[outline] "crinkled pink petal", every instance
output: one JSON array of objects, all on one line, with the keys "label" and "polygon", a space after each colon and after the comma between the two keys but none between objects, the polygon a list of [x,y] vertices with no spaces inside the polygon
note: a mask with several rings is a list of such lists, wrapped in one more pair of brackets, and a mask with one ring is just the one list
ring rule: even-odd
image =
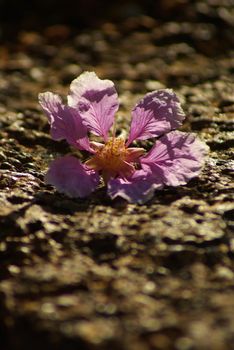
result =
[{"label": "crinkled pink petal", "polygon": [[167,185],[176,186],[186,184],[189,180],[198,175],[204,163],[204,161],[209,149],[207,145],[201,141],[193,134],[176,131],[173,131],[162,137],[157,141],[148,154],[147,154],[140,159],[141,165],[144,170],[151,172],[151,176]]},{"label": "crinkled pink petal", "polygon": [[182,109],[178,98],[172,90],[167,89],[156,91],[146,94],[144,98],[136,105],[132,112],[132,118],[129,138],[127,144],[128,145],[135,140],[143,140],[154,137],[157,137],[176,128],[180,126],[185,117],[185,115]]},{"label": "crinkled pink petal", "polygon": [[47,92],[39,94],[39,102],[43,110],[47,114],[48,118],[51,128],[51,135],[54,140],[59,140],[66,139],[67,142],[77,148],[82,150],[86,150],[90,151],[89,141],[87,135],[87,126],[83,125],[82,120],[78,112],[71,108],[67,106],[63,105],[61,98],[57,95],[50,92]]},{"label": "crinkled pink petal", "polygon": [[74,108],[77,108],[89,130],[96,135],[101,136],[107,141],[108,136],[108,132],[113,124],[115,111],[116,112],[119,106],[117,93],[114,86],[113,82],[109,80],[100,80],[94,72],[85,72],[76,79],[72,81],[70,88],[70,92],[68,96],[68,105]]},{"label": "crinkled pink petal", "polygon": [[98,173],[93,170],[89,169],[85,166],[76,158],[68,155],[57,159],[52,162],[48,171],[45,177],[46,183],[50,184],[56,187],[57,190],[71,197],[80,197],[82,198],[88,196],[91,192],[95,190],[99,183],[99,177]]},{"label": "crinkled pink petal", "polygon": [[128,201],[132,203],[143,203],[147,201],[152,198],[154,193],[155,189],[161,189],[163,184],[159,182],[144,170],[137,170],[132,177],[128,179],[124,179],[120,177],[112,179],[108,182],[108,193],[112,200],[117,197],[121,197]]}]

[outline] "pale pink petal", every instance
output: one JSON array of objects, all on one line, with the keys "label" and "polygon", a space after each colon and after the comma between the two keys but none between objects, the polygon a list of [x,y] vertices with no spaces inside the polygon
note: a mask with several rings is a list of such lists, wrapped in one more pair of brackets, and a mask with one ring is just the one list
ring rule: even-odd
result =
[{"label": "pale pink petal", "polygon": [[132,203],[144,203],[153,197],[155,189],[162,189],[162,183],[151,177],[146,171],[142,170],[137,170],[131,178],[125,179],[120,177],[112,179],[108,182],[108,193],[112,200],[117,197],[121,197],[128,201]]},{"label": "pale pink petal", "polygon": [[137,162],[141,155],[142,156],[146,152],[144,148],[130,147],[131,148],[127,148],[127,156],[126,161],[129,162]]},{"label": "pale pink petal", "polygon": [[68,155],[57,159],[52,162],[48,171],[45,177],[46,183],[55,186],[59,192],[64,193],[70,197],[80,197],[82,198],[88,196],[91,192],[95,190],[99,183],[99,177],[98,173],[94,171],[89,169],[85,166],[76,158]]},{"label": "pale pink petal", "polygon": [[143,140],[154,137],[157,137],[176,128],[180,126],[185,117],[185,115],[182,109],[178,98],[174,92],[169,89],[155,91],[147,94],[146,94],[144,98],[136,105],[132,112],[132,118],[129,138],[127,144],[128,145],[135,140]]},{"label": "pale pink petal", "polygon": [[85,123],[90,131],[96,135],[101,136],[107,141],[108,136],[108,132],[113,124],[115,111],[116,112],[119,106],[117,93],[114,86],[113,82],[109,80],[100,80],[94,72],[85,72],[76,79],[72,81],[70,88],[70,92],[68,96],[68,104],[72,107],[78,109]]},{"label": "pale pink petal", "polygon": [[177,131],[173,131],[159,139],[152,148],[149,153],[144,156],[140,159],[141,165],[143,169],[151,173],[154,178],[162,181],[165,185],[176,186],[185,184],[192,178],[199,175],[200,172],[209,149],[207,145],[198,139],[194,134],[181,132]]},{"label": "pale pink petal", "polygon": [[39,94],[39,102],[43,110],[47,116],[51,127],[51,135],[54,140],[60,140],[64,139],[71,145],[79,149],[84,150],[90,150],[89,141],[87,135],[87,126],[83,125],[82,120],[78,112],[71,108],[63,104],[61,98],[57,95],[50,92],[47,92]]}]

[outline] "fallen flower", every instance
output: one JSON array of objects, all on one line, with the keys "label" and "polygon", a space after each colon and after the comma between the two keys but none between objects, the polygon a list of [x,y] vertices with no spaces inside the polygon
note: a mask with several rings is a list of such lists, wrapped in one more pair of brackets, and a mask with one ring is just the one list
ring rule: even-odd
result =
[{"label": "fallen flower", "polygon": [[[164,185],[173,186],[184,185],[192,178],[198,175],[203,165],[205,157],[208,151],[208,146],[202,142],[193,134],[173,130],[181,125],[185,117],[177,96],[172,90],[167,89],[154,91],[145,95],[143,99],[139,101],[133,110],[129,136],[127,140],[116,136],[114,131],[112,136],[107,135],[114,122],[114,115],[119,106],[117,93],[112,81],[99,79],[94,72],[85,72],[76,79],[72,81],[68,98],[68,105],[64,105],[58,95],[48,92],[39,94],[39,102],[43,110],[47,115],[51,128],[51,136],[56,141],[64,139],[71,145],[80,150],[87,150],[91,155],[90,159],[83,164],[75,157],[68,155],[57,159],[52,162],[45,178],[46,182],[55,186],[57,190],[71,197],[86,197],[97,188],[101,175],[106,183],[109,196],[113,199],[119,196],[133,203],[144,203],[152,197],[155,189],[161,189]],[[157,138],[154,145],[147,154],[143,148],[129,147],[134,140],[145,140],[150,138]],[[102,138],[104,143],[90,141],[88,137],[88,131]]]}]

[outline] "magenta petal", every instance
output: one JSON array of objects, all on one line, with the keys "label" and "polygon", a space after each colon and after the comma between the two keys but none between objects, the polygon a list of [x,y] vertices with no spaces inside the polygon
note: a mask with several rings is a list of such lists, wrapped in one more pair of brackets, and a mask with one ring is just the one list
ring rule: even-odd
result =
[{"label": "magenta petal", "polygon": [[198,175],[204,163],[204,161],[209,149],[207,145],[198,139],[194,134],[176,131],[174,131],[160,138],[152,148],[149,153],[142,157],[140,161],[143,169],[152,173],[152,176],[167,185],[176,186],[185,184],[192,178]]},{"label": "magenta petal", "polygon": [[90,150],[89,141],[87,135],[87,129],[85,125],[83,125],[82,120],[78,112],[71,108],[62,104],[61,98],[57,95],[50,92],[47,92],[39,94],[39,102],[43,110],[47,114],[48,118],[51,128],[51,135],[54,140],[59,140],[66,139],[67,142],[77,148],[83,150]]},{"label": "magenta petal", "polygon": [[132,112],[132,119],[129,138],[127,143],[128,145],[135,140],[143,140],[154,137],[157,137],[176,128],[181,125],[185,117],[184,113],[180,105],[179,99],[173,91],[169,89],[155,91],[147,94],[146,94],[144,98],[136,105]]},{"label": "magenta petal", "polygon": [[128,201],[132,203],[143,203],[151,199],[154,193],[155,189],[161,189],[163,185],[158,181],[151,177],[146,171],[142,170],[137,170],[134,174],[130,179],[124,179],[120,177],[112,179],[108,182],[108,193],[112,200],[117,197],[121,197]]},{"label": "magenta petal", "polygon": [[80,197],[82,198],[88,196],[91,192],[95,190],[99,183],[99,177],[98,173],[85,167],[77,158],[70,156],[65,156],[57,159],[52,162],[48,171],[45,177],[45,182],[54,186],[55,186],[58,191],[64,193],[70,197]]},{"label": "magenta petal", "polygon": [[114,86],[113,82],[109,80],[100,80],[94,72],[85,72],[76,79],[72,81],[70,88],[70,93],[68,96],[68,105],[74,108],[77,108],[89,130],[96,135],[101,136],[106,140],[108,137],[108,132],[112,125],[114,120],[114,115],[119,106],[117,93]]}]

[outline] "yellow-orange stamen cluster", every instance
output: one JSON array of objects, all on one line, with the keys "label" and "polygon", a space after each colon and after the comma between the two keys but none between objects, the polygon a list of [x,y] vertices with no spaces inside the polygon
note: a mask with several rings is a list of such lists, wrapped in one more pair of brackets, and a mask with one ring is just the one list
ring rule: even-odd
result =
[{"label": "yellow-orange stamen cluster", "polygon": [[103,176],[106,181],[111,177],[113,177],[119,174],[123,174],[128,175],[131,173],[133,167],[126,162],[128,155],[128,150],[125,145],[125,140],[121,138],[115,138],[113,137],[108,140],[106,144],[98,148],[96,153],[91,159],[86,162],[86,165],[93,169],[98,171],[102,169]]}]

